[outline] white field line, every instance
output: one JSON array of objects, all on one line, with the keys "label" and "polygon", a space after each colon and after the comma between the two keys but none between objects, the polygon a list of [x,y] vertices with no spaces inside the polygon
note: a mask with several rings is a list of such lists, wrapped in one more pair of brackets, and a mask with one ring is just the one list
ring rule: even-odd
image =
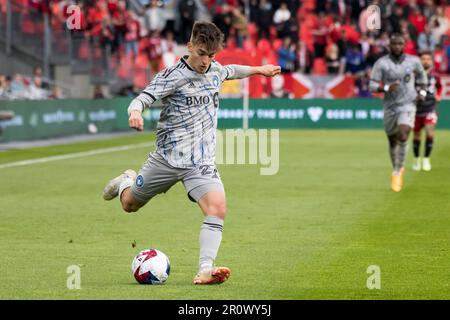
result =
[{"label": "white field line", "polygon": [[140,143],[129,145],[114,147],[93,150],[80,152],[61,155],[33,159],[13,162],[10,163],[0,164],[0,169],[23,166],[62,160],[85,157],[102,154],[123,151],[151,146],[153,143],[146,142],[144,143]]}]

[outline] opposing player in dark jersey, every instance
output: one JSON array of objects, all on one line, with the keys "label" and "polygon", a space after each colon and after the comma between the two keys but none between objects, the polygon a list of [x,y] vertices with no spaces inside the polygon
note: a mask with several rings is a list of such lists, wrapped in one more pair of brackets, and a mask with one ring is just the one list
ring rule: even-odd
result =
[{"label": "opposing player in dark jersey", "polygon": [[138,174],[133,170],[129,169],[109,182],[103,190],[103,198],[108,201],[118,196],[125,212],[136,212],[155,196],[166,192],[179,181],[183,183],[189,199],[197,203],[205,216],[199,235],[200,251],[198,272],[192,281],[196,284],[205,284],[222,283],[230,277],[231,271],[228,267],[215,267],[214,263],[221,243],[224,220],[226,213],[226,201],[224,189],[219,173],[215,165],[216,135],[219,101],[218,96],[221,83],[226,80],[239,79],[255,75],[273,76],[280,73],[280,67],[271,65],[258,66],[222,65],[214,60],[215,55],[222,47],[224,35],[212,22],[196,22],[193,27],[191,38],[187,45],[189,55],[182,57],[177,64],[158,73],[148,86],[130,104],[128,110],[130,127],[142,131],[143,127],[142,111],[161,98],[163,106],[157,127],[156,150],[151,153]]},{"label": "opposing player in dark jersey", "polygon": [[389,48],[390,53],[378,59],[373,68],[370,81],[370,90],[374,92],[384,92],[384,126],[389,142],[389,151],[393,168],[391,180],[391,187],[394,192],[398,192],[402,190],[403,182],[404,166],[408,149],[408,137],[411,130],[414,126],[416,106],[416,99],[422,100],[426,97],[423,89],[417,96],[416,85],[424,87],[427,81],[427,76],[422,66],[418,57],[404,54],[405,39],[399,34],[393,34],[390,38]]},{"label": "opposing player in dark jersey", "polygon": [[[426,96],[424,101],[418,101],[417,106],[414,131],[413,150],[414,153],[413,170],[418,171],[422,169],[425,171],[431,171],[431,166],[430,157],[433,146],[434,138],[434,129],[438,120],[436,109],[438,101],[439,103],[442,89],[439,77],[432,71],[433,62],[432,53],[429,51],[422,51],[419,56],[422,64],[428,76],[428,82],[425,89],[426,91]],[[425,147],[423,160],[420,157],[421,133],[423,128],[425,131]]]}]

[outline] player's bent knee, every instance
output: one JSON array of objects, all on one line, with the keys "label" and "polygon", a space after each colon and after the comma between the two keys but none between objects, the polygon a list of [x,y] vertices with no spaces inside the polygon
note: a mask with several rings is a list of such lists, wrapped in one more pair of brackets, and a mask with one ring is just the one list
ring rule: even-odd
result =
[{"label": "player's bent knee", "polygon": [[125,212],[130,213],[138,211],[142,206],[142,204],[141,204],[135,200],[130,191],[127,193],[122,195],[121,201],[122,207]]},{"label": "player's bent knee", "polygon": [[140,209],[141,205],[136,204],[132,203],[122,203],[122,207],[125,212],[130,213],[138,211]]},{"label": "player's bent knee", "polygon": [[407,141],[408,139],[409,132],[401,131],[399,132],[397,137],[400,142],[402,142],[402,143]]},{"label": "player's bent knee", "polygon": [[226,204],[224,203],[214,203],[209,205],[207,211],[208,215],[216,216],[217,217],[223,220],[225,219],[227,212]]}]

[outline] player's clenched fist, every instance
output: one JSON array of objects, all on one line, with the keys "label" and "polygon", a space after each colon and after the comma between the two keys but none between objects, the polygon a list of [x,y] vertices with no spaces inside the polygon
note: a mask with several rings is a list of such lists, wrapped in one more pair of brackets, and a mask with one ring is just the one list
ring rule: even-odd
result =
[{"label": "player's clenched fist", "polygon": [[271,77],[281,73],[281,67],[270,64],[262,66],[260,66],[258,72],[259,70],[259,74],[269,77]]},{"label": "player's clenched fist", "polygon": [[143,127],[144,123],[141,113],[137,111],[133,111],[130,113],[129,120],[129,124],[130,128],[133,128],[139,131],[143,131]]}]

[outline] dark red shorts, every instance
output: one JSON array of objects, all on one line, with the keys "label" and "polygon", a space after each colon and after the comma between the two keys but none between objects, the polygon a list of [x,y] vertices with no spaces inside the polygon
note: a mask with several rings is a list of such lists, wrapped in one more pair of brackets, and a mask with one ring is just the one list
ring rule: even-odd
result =
[{"label": "dark red shorts", "polygon": [[436,125],[438,120],[438,117],[436,112],[434,111],[422,116],[416,116],[415,119],[414,131],[417,132],[421,130],[424,126],[429,124],[434,125]]}]

